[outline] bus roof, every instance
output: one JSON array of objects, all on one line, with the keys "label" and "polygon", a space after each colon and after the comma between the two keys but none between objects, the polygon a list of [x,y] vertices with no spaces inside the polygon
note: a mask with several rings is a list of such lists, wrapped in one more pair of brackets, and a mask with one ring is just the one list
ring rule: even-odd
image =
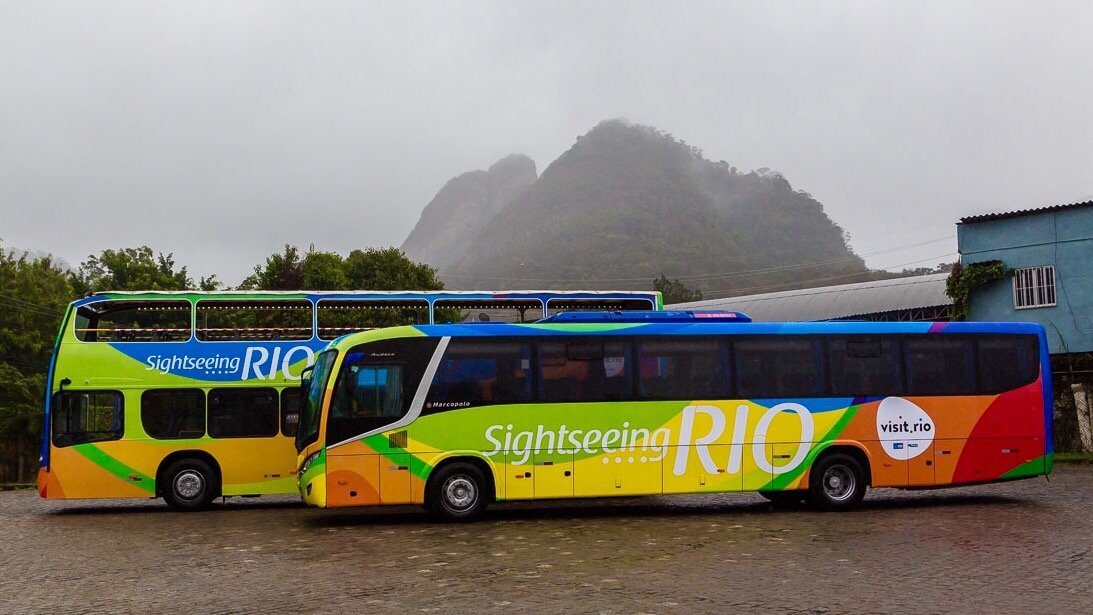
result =
[{"label": "bus roof", "polygon": [[989,333],[1038,335],[1043,341],[1045,333],[1043,327],[1036,323],[988,322],[882,322],[860,321],[806,322],[690,322],[621,323],[567,323],[545,322],[525,324],[504,323],[416,325],[349,334],[331,343],[330,347],[344,347],[388,338],[425,336],[436,337],[502,337],[565,336],[598,334],[615,336],[666,335],[820,335],[853,334],[977,334]]},{"label": "bus roof", "polygon": [[540,300],[559,299],[647,299],[659,306],[659,291],[583,290],[449,290],[427,291],[401,290],[355,290],[333,291],[305,290],[283,291],[255,290],[222,290],[212,291],[190,290],[147,290],[143,291],[102,291],[87,295],[73,302],[77,306],[113,299],[139,300],[174,299],[246,299],[250,298],[261,299],[272,298],[320,300],[325,299],[421,299],[432,300],[457,299],[468,300],[503,299],[536,299]]}]

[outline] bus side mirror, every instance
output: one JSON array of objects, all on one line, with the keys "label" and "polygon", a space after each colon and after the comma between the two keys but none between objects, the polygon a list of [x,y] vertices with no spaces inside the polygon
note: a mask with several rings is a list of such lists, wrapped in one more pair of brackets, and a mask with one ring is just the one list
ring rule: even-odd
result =
[{"label": "bus side mirror", "polygon": [[314,370],[314,365],[310,365],[302,370],[301,375],[301,388],[305,390],[310,389],[310,375]]}]

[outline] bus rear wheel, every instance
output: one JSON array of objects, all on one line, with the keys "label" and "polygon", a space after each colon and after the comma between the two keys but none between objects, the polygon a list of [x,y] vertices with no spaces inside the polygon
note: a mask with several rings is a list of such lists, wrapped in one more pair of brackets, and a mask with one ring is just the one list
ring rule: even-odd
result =
[{"label": "bus rear wheel", "polygon": [[206,509],[219,493],[219,478],[213,469],[205,462],[199,459],[181,459],[171,464],[163,473],[164,485],[161,494],[170,509],[180,511],[192,511]]},{"label": "bus rear wheel", "polygon": [[473,520],[482,514],[487,506],[488,498],[486,491],[487,482],[480,469],[471,464],[458,462],[443,467],[431,477],[428,484],[426,504],[434,516],[443,521],[454,522],[464,522]]},{"label": "bus rear wheel", "polygon": [[822,510],[831,511],[849,510],[859,504],[864,497],[867,485],[864,470],[861,463],[853,456],[841,453],[831,453],[820,458],[810,471],[810,492],[813,503]]}]

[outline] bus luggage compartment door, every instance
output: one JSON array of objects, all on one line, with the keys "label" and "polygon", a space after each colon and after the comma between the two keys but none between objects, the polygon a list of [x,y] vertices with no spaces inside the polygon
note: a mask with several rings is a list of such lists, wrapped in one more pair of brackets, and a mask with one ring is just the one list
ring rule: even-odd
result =
[{"label": "bus luggage compartment door", "polygon": [[534,495],[535,499],[558,498],[565,498],[574,496],[574,465],[573,456],[571,452],[560,453],[553,451],[535,451],[533,455],[533,466],[532,470],[534,489]]}]

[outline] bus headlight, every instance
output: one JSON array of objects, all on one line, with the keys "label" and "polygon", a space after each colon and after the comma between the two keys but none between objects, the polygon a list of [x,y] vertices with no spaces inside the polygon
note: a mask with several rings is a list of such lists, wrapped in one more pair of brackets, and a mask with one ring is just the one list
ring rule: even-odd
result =
[{"label": "bus headlight", "polygon": [[312,454],[305,458],[298,471],[298,477],[302,477],[302,476],[309,468],[313,462],[319,455],[321,451]]}]

